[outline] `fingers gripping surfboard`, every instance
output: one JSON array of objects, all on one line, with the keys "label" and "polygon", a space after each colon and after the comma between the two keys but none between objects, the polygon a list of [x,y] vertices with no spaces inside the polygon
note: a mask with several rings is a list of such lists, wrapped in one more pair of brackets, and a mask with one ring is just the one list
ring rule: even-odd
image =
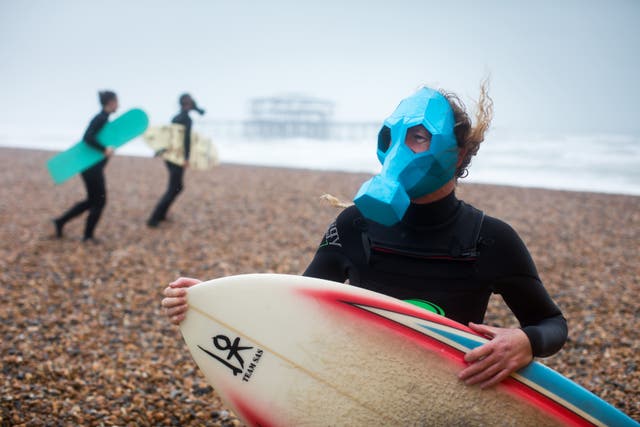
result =
[{"label": "fingers gripping surfboard", "polygon": [[535,361],[499,385],[487,390],[466,386],[457,379],[457,373],[466,366],[463,359],[465,352],[487,341],[463,325],[405,302],[355,287],[317,279],[289,275],[257,274],[227,277],[196,285],[188,290],[189,309],[181,330],[191,353],[207,379],[226,403],[249,425],[367,425],[503,425],[524,426],[595,425],[638,426],[629,417],[560,374]]}]

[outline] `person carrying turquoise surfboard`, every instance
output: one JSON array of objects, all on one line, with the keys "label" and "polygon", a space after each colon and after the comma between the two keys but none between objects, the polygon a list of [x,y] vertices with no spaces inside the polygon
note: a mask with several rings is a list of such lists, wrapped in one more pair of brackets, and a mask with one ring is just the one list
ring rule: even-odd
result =
[{"label": "person carrying turquoise surfboard", "polygon": [[189,164],[189,159],[191,143],[191,138],[192,120],[188,113],[193,110],[197,111],[200,115],[204,115],[204,110],[198,107],[196,103],[190,94],[186,93],[179,96],[180,112],[172,119],[172,123],[179,124],[184,126],[184,159],[185,161],[183,166],[167,161],[165,163],[169,173],[169,179],[167,189],[159,201],[147,222],[147,225],[152,228],[156,228],[160,223],[166,219],[167,213],[170,207],[177,197],[184,190],[183,178],[185,169]]},{"label": "person carrying turquoise surfboard", "polygon": [[83,136],[83,141],[92,148],[103,153],[105,157],[100,162],[80,173],[87,192],[87,197],[73,206],[60,216],[53,220],[57,237],[62,238],[64,225],[69,221],[85,212],[89,211],[84,232],[83,241],[96,243],[94,232],[106,203],[106,186],[104,174],[104,170],[109,158],[113,153],[113,148],[102,145],[96,138],[100,130],[108,123],[110,114],[114,113],[118,108],[118,99],[115,92],[107,90],[99,92],[99,99],[102,109],[91,121]]}]

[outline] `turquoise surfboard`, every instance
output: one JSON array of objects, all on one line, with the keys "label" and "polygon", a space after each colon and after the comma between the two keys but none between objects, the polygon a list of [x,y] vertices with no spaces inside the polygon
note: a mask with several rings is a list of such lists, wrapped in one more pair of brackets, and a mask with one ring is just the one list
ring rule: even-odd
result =
[{"label": "turquoise surfboard", "polygon": [[[104,158],[104,154],[82,141],[80,141],[67,150],[60,153],[51,158],[47,162],[47,167],[52,178],[55,184],[59,184],[64,182],[73,176],[84,171],[99,162]],[[114,120],[106,124],[97,135],[98,141],[102,144],[109,147],[116,148],[121,146],[136,137],[142,134],[146,129],[149,121],[145,112],[140,109],[133,109],[126,112]]]}]

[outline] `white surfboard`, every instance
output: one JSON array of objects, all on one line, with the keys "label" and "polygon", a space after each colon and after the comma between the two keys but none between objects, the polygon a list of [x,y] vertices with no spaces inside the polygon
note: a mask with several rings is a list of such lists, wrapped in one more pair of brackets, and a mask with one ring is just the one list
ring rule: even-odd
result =
[{"label": "white surfboard", "polygon": [[[184,144],[184,137],[185,127],[180,124],[171,124],[160,126],[152,126],[144,133],[143,138],[146,144],[156,152],[160,152],[163,159],[181,166],[185,165]],[[211,169],[219,162],[217,149],[213,144],[211,139],[200,134],[192,131],[191,138],[189,166],[196,169],[203,170]]]},{"label": "white surfboard", "polygon": [[207,379],[228,406],[250,426],[312,426],[342,425],[357,426],[391,425],[466,426],[480,425],[545,426],[572,425],[638,425],[626,415],[558,373],[535,362],[495,387],[485,390],[464,385],[455,375],[466,366],[462,358],[466,352],[487,341],[465,326],[402,301],[355,287],[317,279],[289,275],[258,274],[227,277],[207,282],[188,288],[188,311],[181,330],[191,353]]}]

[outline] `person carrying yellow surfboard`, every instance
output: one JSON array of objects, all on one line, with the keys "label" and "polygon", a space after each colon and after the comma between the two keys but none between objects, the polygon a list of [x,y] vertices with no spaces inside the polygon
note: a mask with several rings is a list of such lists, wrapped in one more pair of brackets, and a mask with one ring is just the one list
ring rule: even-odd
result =
[{"label": "person carrying yellow surfboard", "polygon": [[166,191],[157,204],[150,217],[147,222],[147,225],[152,228],[158,227],[160,223],[165,220],[169,209],[179,194],[183,191],[184,187],[183,179],[185,170],[189,165],[191,141],[192,120],[188,113],[193,110],[197,111],[200,115],[204,115],[204,110],[198,107],[190,94],[186,93],[179,96],[179,102],[181,109],[179,113],[172,119],[172,123],[179,124],[184,126],[184,164],[181,165],[165,160],[165,164],[168,170],[169,176],[168,185]]}]

